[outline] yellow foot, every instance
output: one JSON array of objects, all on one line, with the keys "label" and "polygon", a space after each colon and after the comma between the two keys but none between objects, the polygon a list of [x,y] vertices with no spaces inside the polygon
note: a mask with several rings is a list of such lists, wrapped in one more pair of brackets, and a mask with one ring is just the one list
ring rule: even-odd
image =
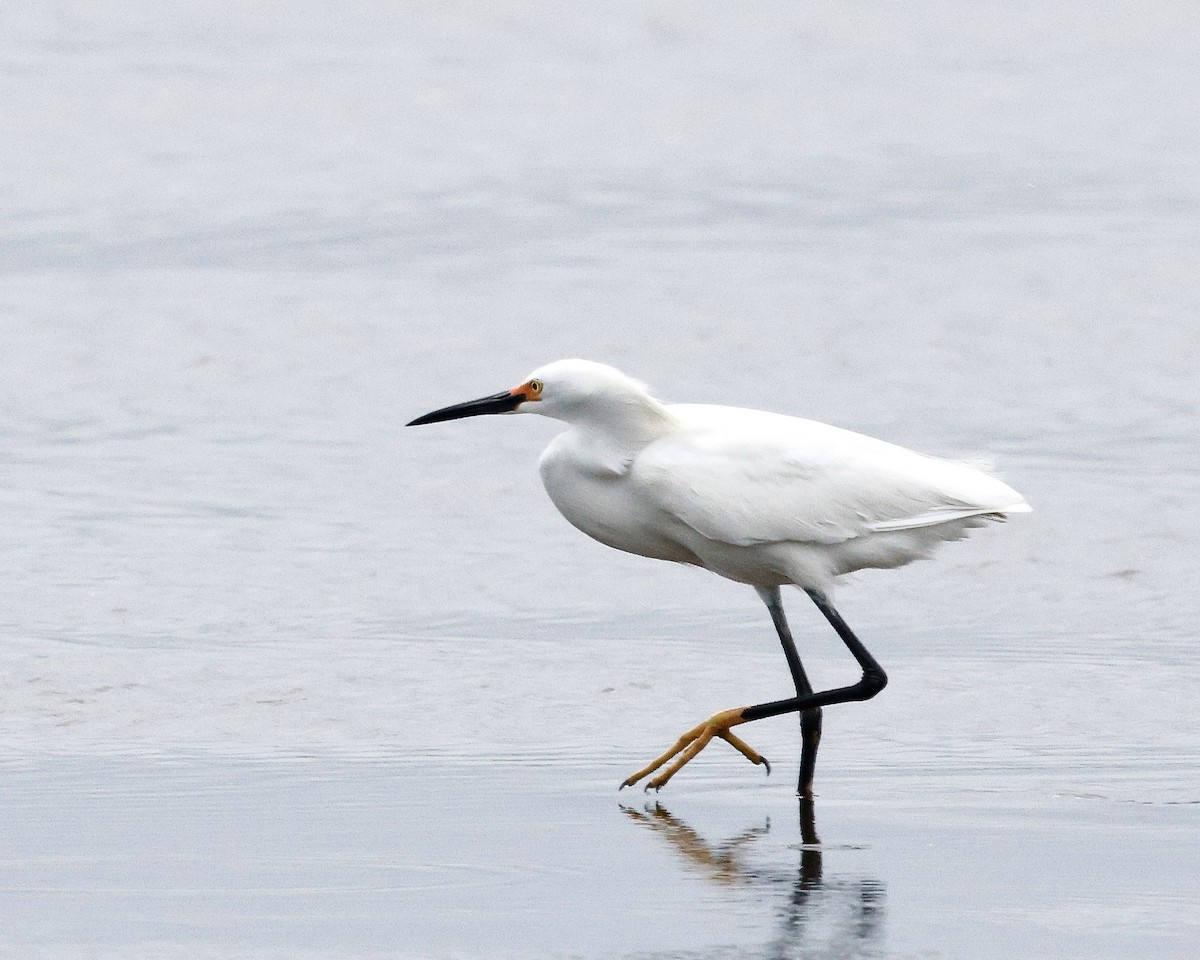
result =
[{"label": "yellow foot", "polygon": [[684,766],[703,750],[714,737],[725,740],[753,763],[765,766],[769,775],[771,766],[765,758],[739,738],[730,732],[730,727],[745,722],[742,716],[743,708],[736,708],[718,713],[682,735],[673,747],[623,782],[620,789],[633,785],[679,755],[665,771],[647,782],[645,789],[658,791]]}]

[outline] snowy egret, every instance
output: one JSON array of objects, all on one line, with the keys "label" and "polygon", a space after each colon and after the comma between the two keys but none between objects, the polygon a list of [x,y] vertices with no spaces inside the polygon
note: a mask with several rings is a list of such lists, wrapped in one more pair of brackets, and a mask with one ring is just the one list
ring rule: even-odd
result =
[{"label": "snowy egret", "polygon": [[[667,751],[622,783],[627,787],[667,767],[645,785],[657,791],[715,737],[725,740],[752,762],[769,767],[768,761],[731,731],[735,725],[788,713],[801,713],[802,751],[799,792],[811,797],[822,706],[872,698],[886,686],[887,675],[832,606],[827,593],[834,578],[864,568],[894,568],[925,556],[940,542],[961,539],[968,529],[1030,508],[1021,495],[1000,480],[965,464],[935,458],[826,424],[772,413],[723,406],[661,403],[643,385],[610,366],[583,360],[561,360],[539,368],[517,387],[487,397],[438,409],[411,421],[412,426],[484,414],[537,413],[564,421],[569,428],[554,438],[539,460],[540,475],[552,502],[571,524],[607,546],[642,556],[704,567],[726,578],[755,587],[771,615],[792,676],[796,697],[719,712],[687,732]],[[805,672],[784,614],[779,588],[790,583],[805,590],[862,668],[862,679],[849,686],[814,692]]]}]

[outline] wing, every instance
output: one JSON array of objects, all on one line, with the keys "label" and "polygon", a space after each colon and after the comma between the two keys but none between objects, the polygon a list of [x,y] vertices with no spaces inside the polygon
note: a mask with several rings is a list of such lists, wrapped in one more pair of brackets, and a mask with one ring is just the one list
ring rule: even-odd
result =
[{"label": "wing", "polygon": [[816,422],[757,411],[696,405],[677,405],[669,408],[685,428],[646,446],[632,464],[630,478],[654,504],[709,539],[736,545],[789,541],[832,544],[875,533],[935,525],[980,515],[1029,510],[1021,496],[1002,482],[967,465],[929,457],[872,438]]}]

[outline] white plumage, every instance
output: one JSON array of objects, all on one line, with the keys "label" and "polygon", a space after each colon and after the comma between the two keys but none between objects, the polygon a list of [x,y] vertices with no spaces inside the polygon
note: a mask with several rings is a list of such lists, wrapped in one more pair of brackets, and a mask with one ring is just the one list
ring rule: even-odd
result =
[{"label": "white plumage", "polygon": [[[576,527],[602,543],[633,554],[701,566],[730,579],[754,585],[769,609],[786,657],[797,695],[793,698],[723,711],[685,733],[673,747],[624,782],[628,786],[667,766],[646,785],[658,790],[714,738],[724,739],[755,764],[768,765],[765,758],[730,731],[736,725],[794,712],[802,714],[801,796],[811,797],[822,706],[875,697],[887,683],[886,674],[828,600],[828,587],[835,577],[866,567],[896,567],[927,555],[938,543],[963,537],[968,529],[1030,508],[1015,489],[969,465],[930,457],[878,440],[817,422],[772,413],[722,406],[660,403],[641,384],[612,367],[583,360],[564,360],[542,367],[513,390],[433,411],[411,422],[416,425],[482,414],[529,412],[557,418],[569,426],[547,446],[539,465],[544,486],[559,511]],[[850,686],[814,692],[800,660],[780,601],[780,586],[794,584],[806,591],[863,669],[862,680]]]},{"label": "white plumage", "polygon": [[1031,509],[1014,489],[977,469],[957,462],[924,456],[898,446],[818,422],[754,410],[720,406],[660,403],[640,384],[609,366],[567,359],[538,369],[530,379],[543,385],[540,402],[520,405],[519,410],[555,417],[570,424],[547,448],[540,461],[541,478],[554,504],[573,525],[603,543],[634,554],[700,565],[731,579],[762,587],[791,584],[825,590],[834,577],[865,567],[894,567],[924,556],[939,542],[958,539],[987,519]]}]

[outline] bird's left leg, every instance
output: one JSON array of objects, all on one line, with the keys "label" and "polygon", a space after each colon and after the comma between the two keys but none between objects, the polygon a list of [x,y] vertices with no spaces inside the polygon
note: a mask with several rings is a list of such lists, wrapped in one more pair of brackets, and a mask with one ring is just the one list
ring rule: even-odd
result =
[{"label": "bird's left leg", "polygon": [[728,731],[732,726],[789,713],[801,712],[838,703],[867,700],[879,693],[887,684],[886,673],[850,629],[824,594],[814,589],[805,590],[850,651],[863,671],[861,679],[856,684],[793,698],[723,711],[684,734],[673,748],[627,779],[621,786],[630,786],[674,759],[664,772],[648,782],[646,789],[660,789],[716,736],[729,741],[756,764],[765,760]]},{"label": "bird's left leg", "polygon": [[[784,652],[794,684],[797,697],[811,696],[814,692],[802,664],[784,612],[779,587],[757,587],[756,589],[770,613]],[[801,732],[802,752],[797,790],[797,796],[809,798],[813,797],[813,784],[816,756],[822,733],[822,708],[816,707],[801,711]]]}]

